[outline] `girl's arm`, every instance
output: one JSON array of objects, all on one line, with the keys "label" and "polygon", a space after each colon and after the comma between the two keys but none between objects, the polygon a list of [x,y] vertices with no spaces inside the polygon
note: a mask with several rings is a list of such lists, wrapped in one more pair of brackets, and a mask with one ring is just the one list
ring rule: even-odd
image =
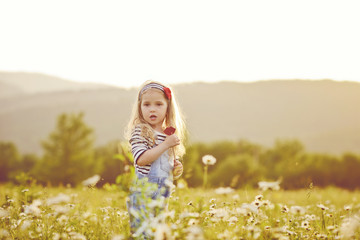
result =
[{"label": "girl's arm", "polygon": [[143,166],[148,165],[155,161],[157,159],[168,149],[175,146],[180,144],[180,140],[178,138],[174,133],[173,135],[167,136],[165,140],[157,146],[145,151],[142,155],[138,158],[137,163],[138,166]]}]

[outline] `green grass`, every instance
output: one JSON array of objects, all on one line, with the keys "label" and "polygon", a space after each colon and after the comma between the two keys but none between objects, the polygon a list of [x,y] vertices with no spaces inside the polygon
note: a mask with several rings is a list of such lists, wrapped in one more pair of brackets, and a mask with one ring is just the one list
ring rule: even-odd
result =
[{"label": "green grass", "polygon": [[[360,208],[359,201],[360,197],[360,191],[348,191],[336,188],[319,189],[314,188],[294,191],[270,191],[262,192],[256,189],[242,189],[226,194],[216,194],[214,189],[176,189],[169,200],[169,206],[166,223],[158,227],[153,227],[152,231],[155,235],[162,231],[161,236],[165,236],[167,231],[172,233],[170,239],[332,239],[353,239],[360,238],[359,230],[360,226],[359,212]],[[0,187],[0,239],[129,239],[129,233],[128,215],[125,204],[127,193],[122,191],[109,191],[102,189],[78,188],[48,188],[37,186],[28,187],[4,185]],[[261,200],[255,202],[256,196]]]}]

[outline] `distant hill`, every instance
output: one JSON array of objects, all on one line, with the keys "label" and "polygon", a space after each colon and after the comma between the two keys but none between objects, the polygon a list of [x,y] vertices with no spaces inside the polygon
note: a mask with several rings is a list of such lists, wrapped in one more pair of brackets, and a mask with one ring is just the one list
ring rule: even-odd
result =
[{"label": "distant hill", "polygon": [[[337,154],[347,151],[360,153],[360,109],[358,105],[360,101],[360,84],[353,82],[337,82],[329,80],[317,81],[293,80],[275,80],[250,83],[223,82],[215,83],[196,83],[175,85],[174,89],[185,116],[190,134],[190,142],[200,141],[209,142],[221,140],[235,140],[244,139],[270,147],[276,139],[299,139],[305,146],[308,151],[333,153]],[[128,120],[136,93],[136,89],[126,89],[111,87],[92,89],[65,90],[56,92],[44,91],[37,93],[28,94],[26,90],[13,87],[13,92],[17,92],[17,96],[0,98],[0,141],[13,141],[22,152],[41,152],[40,140],[44,140],[55,127],[56,119],[59,113],[85,111],[85,121],[94,128],[97,138],[96,145],[101,145],[116,139],[122,139],[124,128]],[[1,80],[0,73],[0,84],[5,84]]]},{"label": "distant hill", "polygon": [[56,77],[38,73],[14,72],[0,72],[0,86],[2,90],[0,92],[0,97],[6,97],[18,95],[20,93],[28,93],[32,94],[36,93],[58,91],[79,90],[90,89],[109,88],[109,86],[100,84],[90,83],[80,83],[71,81]]}]

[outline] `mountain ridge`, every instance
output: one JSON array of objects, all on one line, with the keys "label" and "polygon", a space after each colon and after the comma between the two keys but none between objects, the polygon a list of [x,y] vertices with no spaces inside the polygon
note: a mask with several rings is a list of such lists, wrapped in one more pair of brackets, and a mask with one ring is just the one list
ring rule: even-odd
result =
[{"label": "mountain ridge", "polygon": [[[225,140],[238,140],[243,139],[270,147],[276,139],[299,139],[308,151],[329,153],[360,152],[360,109],[356,106],[360,101],[360,83],[347,81],[343,82],[328,80],[315,81],[303,80],[269,80],[247,83],[241,83],[230,81],[211,83],[198,82],[172,85],[177,96],[179,104],[185,116],[189,132],[190,142],[209,142]],[[0,140],[14,142],[22,152],[41,152],[40,141],[46,139],[55,126],[57,116],[64,112],[84,112],[86,124],[94,128],[97,140],[95,145],[101,145],[116,139],[122,140],[124,129],[128,121],[137,92],[135,88],[127,89],[115,87],[108,87],[97,89],[81,89],[77,91],[65,90],[54,92],[44,92],[19,95],[15,97],[0,98]]]}]

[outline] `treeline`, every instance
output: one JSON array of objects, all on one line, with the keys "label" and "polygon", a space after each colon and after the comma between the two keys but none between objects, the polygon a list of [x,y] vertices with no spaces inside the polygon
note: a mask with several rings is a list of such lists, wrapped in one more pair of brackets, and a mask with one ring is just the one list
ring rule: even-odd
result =
[{"label": "treeline", "polygon": [[[228,186],[238,188],[247,186],[256,188],[259,181],[272,181],[281,180],[281,188],[288,189],[305,188],[311,185],[320,187],[335,186],[350,189],[360,188],[360,156],[353,153],[346,153],[340,156],[310,153],[306,152],[302,144],[296,140],[277,140],[272,148],[268,148],[242,140],[235,142],[223,141],[209,144],[197,143],[188,145],[183,161],[185,171],[182,177],[190,187],[200,187],[203,183],[204,165],[201,158],[205,155],[213,155],[217,160],[216,164],[208,166],[208,185],[213,187]],[[86,179],[96,174],[101,176],[98,186],[107,185],[116,183],[118,187],[126,188],[130,181],[130,176],[133,171],[132,158],[128,144],[117,141],[111,142],[104,146],[94,147],[94,132],[83,120],[84,114],[61,114],[58,118],[55,130],[49,134],[48,138],[42,142],[43,156],[32,154],[21,155],[14,144],[9,142],[0,142],[0,182],[12,182],[16,184],[27,184],[34,182],[45,185],[67,185],[76,186]]]},{"label": "treeline", "polygon": [[10,142],[0,142],[0,182],[5,182],[10,181],[16,184],[27,184],[35,181],[40,184],[57,186],[60,185],[68,185],[75,186],[79,184],[84,180],[96,174],[100,175],[101,179],[99,185],[106,183],[114,183],[119,175],[129,172],[129,166],[131,163],[131,155],[119,141],[113,141],[104,146],[94,147],[95,138],[93,129],[88,126],[84,121],[84,113],[77,114],[61,114],[58,118],[55,130],[49,134],[48,138],[41,142],[43,152],[42,156],[31,154],[20,155],[15,145]]},{"label": "treeline", "polygon": [[285,189],[291,189],[306,188],[310,186],[324,187],[329,186],[335,186],[352,190],[360,188],[360,155],[352,153],[345,153],[341,156],[336,156],[327,154],[311,153],[306,152],[303,145],[297,140],[277,140],[272,148],[268,148],[242,140],[237,142],[223,141],[210,144],[202,144],[204,143],[193,144],[187,148],[187,153],[184,159],[185,170],[185,177],[190,186],[201,186],[203,179],[202,180],[203,165],[200,158],[206,154],[212,155],[218,160],[216,164],[208,166],[210,184],[214,187],[225,186],[230,186],[234,188],[238,188],[248,186],[253,187],[257,187],[259,181],[281,181],[281,187]]}]

